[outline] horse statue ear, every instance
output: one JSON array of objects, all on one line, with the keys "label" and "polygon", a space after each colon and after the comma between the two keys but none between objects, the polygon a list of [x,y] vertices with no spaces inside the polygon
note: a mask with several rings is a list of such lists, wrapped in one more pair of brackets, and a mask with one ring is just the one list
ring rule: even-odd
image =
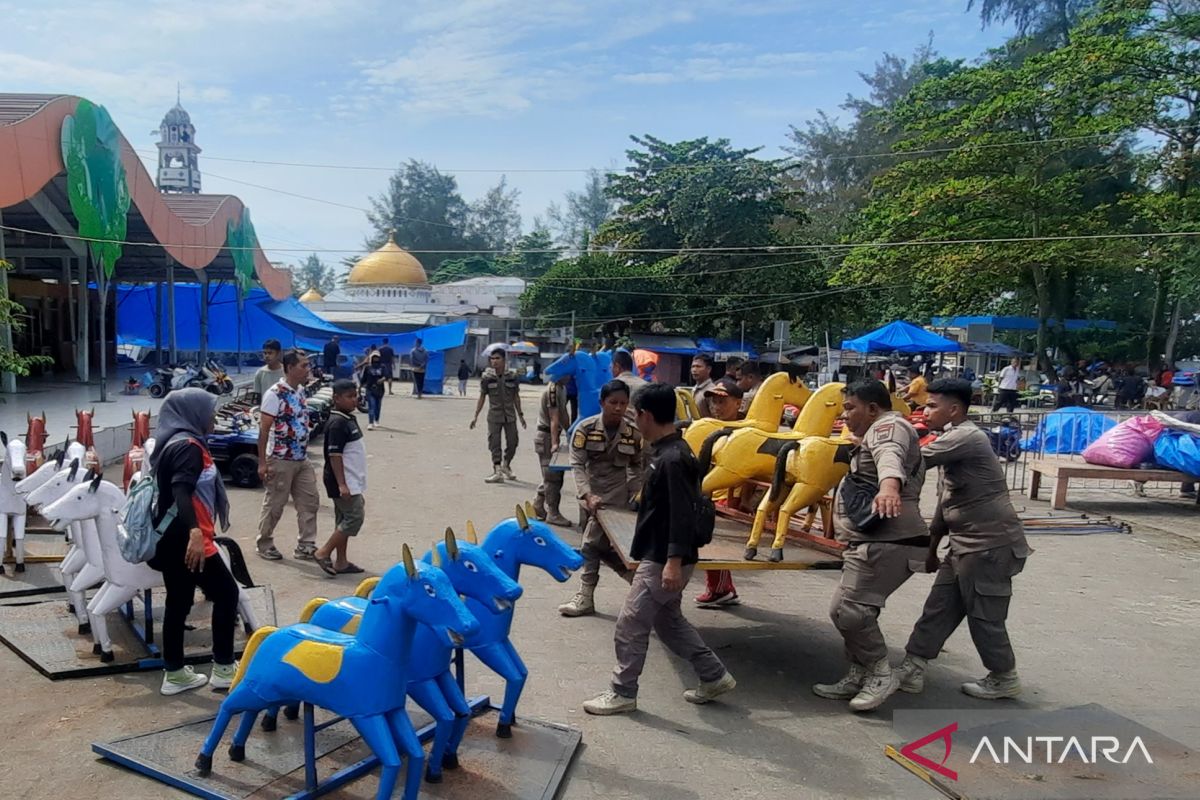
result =
[{"label": "horse statue ear", "polygon": [[8,447],[8,438],[6,432],[0,430],[0,443],[2,443],[4,447]]},{"label": "horse statue ear", "polygon": [[32,423],[32,419],[31,415],[27,410],[27,424],[31,424]]},{"label": "horse statue ear", "polygon": [[435,541],[435,543],[431,551],[431,562],[433,566],[440,568],[442,567],[442,563],[439,551]]},{"label": "horse statue ear", "polygon": [[76,475],[79,467],[79,459],[73,459],[70,465],[70,470],[68,476],[68,481],[74,481]]},{"label": "horse statue ear", "polygon": [[515,508],[515,513],[519,526],[523,530],[528,530],[530,526],[525,512],[519,504]]},{"label": "horse statue ear", "polygon": [[447,527],[444,536],[447,553],[452,560],[457,559],[459,555],[459,550],[455,535],[451,527]]},{"label": "horse statue ear", "polygon": [[413,559],[412,553],[408,545],[404,544],[402,549],[403,561],[408,577],[413,579],[417,574],[417,569]]},{"label": "horse statue ear", "polygon": [[525,514],[527,518],[536,518],[536,513],[534,508],[531,502],[525,501],[524,508]]},{"label": "horse statue ear", "polygon": [[88,489],[89,493],[93,493],[98,490],[103,479],[103,476],[98,474],[92,481]]},{"label": "horse statue ear", "polygon": [[473,521],[468,519],[466,525],[467,538],[470,543],[474,545],[478,545],[478,536]]}]

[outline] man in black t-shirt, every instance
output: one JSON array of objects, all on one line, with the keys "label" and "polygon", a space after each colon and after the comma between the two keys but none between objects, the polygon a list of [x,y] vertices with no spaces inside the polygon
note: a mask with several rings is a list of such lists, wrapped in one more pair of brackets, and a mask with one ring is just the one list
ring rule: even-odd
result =
[{"label": "man in black t-shirt", "polygon": [[393,394],[392,385],[394,374],[395,350],[389,343],[389,339],[385,337],[382,341],[382,344],[378,351],[381,359],[381,364],[384,369],[387,388],[387,394]]},{"label": "man in black t-shirt", "polygon": [[700,493],[700,470],[697,461],[675,427],[675,392],[670,386],[655,383],[639,389],[633,400],[639,429],[651,450],[629,559],[640,561],[616,624],[614,637],[617,660],[610,689],[582,704],[588,714],[607,715],[636,711],[639,678],[644,668],[651,630],[657,631],[664,646],[690,662],[699,679],[699,687],[683,692],[689,703],[703,704],[735,688],[737,682],[681,612],[682,593],[698,560],[695,507]]},{"label": "man in black t-shirt", "polygon": [[332,375],[340,352],[340,336],[334,335],[329,342],[325,344],[323,350],[322,369],[327,375]]},{"label": "man in black t-shirt", "polygon": [[363,524],[365,512],[366,464],[365,442],[354,412],[357,404],[357,388],[353,381],[342,379],[333,384],[333,409],[326,429],[323,448],[325,461],[323,480],[328,496],[333,500],[335,512],[335,529],[333,534],[314,554],[315,561],[329,575],[361,573],[362,569],[346,559],[348,540],[357,534]]}]

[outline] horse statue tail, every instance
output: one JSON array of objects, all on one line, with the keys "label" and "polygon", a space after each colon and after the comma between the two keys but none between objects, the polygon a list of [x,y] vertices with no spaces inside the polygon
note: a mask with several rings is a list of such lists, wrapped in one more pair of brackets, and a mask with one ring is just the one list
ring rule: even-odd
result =
[{"label": "horse statue tail", "polygon": [[229,688],[231,692],[238,685],[263,639],[278,629],[273,626],[262,626],[252,634],[245,648],[237,670]]},{"label": "horse statue tail", "polygon": [[731,434],[737,429],[726,427],[712,433],[706,437],[700,450],[699,459],[701,475],[708,474],[712,464],[713,450],[718,440]]},{"label": "horse statue tail", "polygon": [[230,570],[234,578],[245,588],[253,588],[255,585],[248,570],[248,566],[240,546],[234,539],[227,537],[216,537],[213,541],[227,552]]},{"label": "horse statue tail", "polygon": [[769,495],[771,502],[777,501],[783,489],[787,473],[787,462],[789,454],[800,446],[800,441],[790,441],[783,445],[776,457],[776,461]]}]

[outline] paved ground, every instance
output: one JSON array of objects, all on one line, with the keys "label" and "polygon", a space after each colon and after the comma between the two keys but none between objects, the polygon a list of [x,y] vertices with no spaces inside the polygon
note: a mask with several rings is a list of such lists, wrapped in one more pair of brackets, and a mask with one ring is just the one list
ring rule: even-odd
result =
[{"label": "paved ground", "polygon": [[[954,637],[932,673],[925,696],[898,696],[879,713],[855,717],[841,704],[812,696],[810,683],[837,677],[843,668],[839,640],[826,615],[834,574],[764,573],[738,579],[744,605],[725,611],[688,611],[739,680],[738,691],[708,707],[689,706],[679,694],[692,679],[688,669],[653,643],[637,714],[621,718],[588,718],[579,703],[605,686],[611,666],[611,633],[623,586],[610,575],[603,577],[598,598],[602,613],[590,619],[562,620],[553,609],[574,590],[539,573],[528,573],[515,627],[515,640],[532,673],[520,712],[582,728],[584,744],[562,795],[567,798],[717,798],[932,797],[929,789],[882,756],[894,708],[980,708],[958,691],[958,683],[981,672],[965,630]],[[1097,702],[1194,746],[1200,743],[1200,675],[1193,663],[1200,646],[1200,547],[1193,540],[1143,524],[1132,535],[1040,536],[1032,540],[1037,552],[1017,582],[1011,624],[1026,691],[1020,705],[1037,710]],[[219,699],[206,690],[168,700],[157,695],[158,673],[51,683],[0,647],[0,713],[10,733],[0,745],[0,784],[15,798],[96,797],[155,798],[174,795],[159,784],[98,762],[87,748],[91,741],[160,728],[214,709]],[[448,523],[459,530],[468,516],[482,529],[512,513],[513,504],[532,497],[536,465],[526,434],[517,462],[522,483],[488,487],[481,480],[488,467],[483,430],[466,431],[474,400],[431,398],[417,402],[406,396],[386,398],[383,429],[367,433],[371,470],[367,528],[355,543],[354,560],[379,570],[395,562],[403,542],[424,550]],[[287,560],[274,565],[256,559],[250,564],[255,580],[273,585],[284,622],[309,598],[349,591],[355,581],[326,579],[315,566]],[[898,591],[884,613],[883,624],[896,660],[930,583],[920,577]],[[259,493],[233,489],[235,536],[251,550]],[[500,684],[468,660],[471,686],[498,696]],[[280,526],[280,547],[289,553],[295,536],[290,511]],[[1195,527],[1195,509],[1181,507],[1173,524]],[[320,515],[323,533],[333,525],[327,505]]]}]

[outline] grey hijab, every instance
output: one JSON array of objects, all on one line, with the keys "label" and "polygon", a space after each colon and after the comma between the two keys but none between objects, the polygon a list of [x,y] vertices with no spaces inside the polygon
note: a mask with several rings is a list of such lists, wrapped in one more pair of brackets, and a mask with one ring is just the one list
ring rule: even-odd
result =
[{"label": "grey hijab", "polygon": [[[207,450],[206,437],[215,412],[218,397],[202,389],[193,387],[175,391],[170,393],[159,410],[154,436],[156,446],[150,457],[150,469],[155,469],[171,438],[179,434],[185,434],[197,440]],[[223,529],[228,528],[228,502],[222,479],[216,479],[216,512]]]}]

